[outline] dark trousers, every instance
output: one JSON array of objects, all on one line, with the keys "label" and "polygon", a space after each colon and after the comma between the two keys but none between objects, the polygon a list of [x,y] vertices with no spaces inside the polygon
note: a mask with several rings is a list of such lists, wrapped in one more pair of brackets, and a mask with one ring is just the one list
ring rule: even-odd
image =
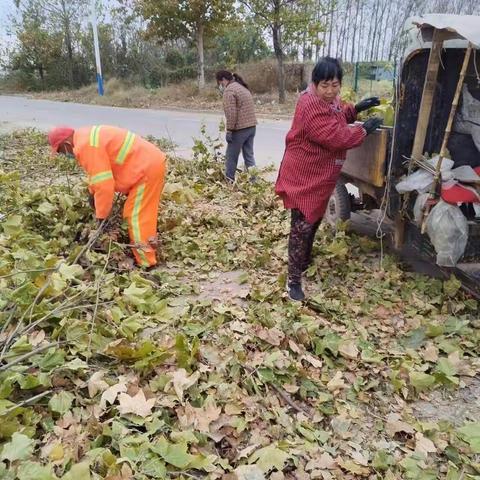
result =
[{"label": "dark trousers", "polygon": [[301,211],[292,208],[291,213],[291,226],[288,247],[288,283],[301,283],[302,274],[308,267],[311,261],[312,250],[315,236],[322,219],[312,224],[307,222]]},{"label": "dark trousers", "polygon": [[255,133],[256,133],[256,126],[246,128],[232,132],[232,141],[227,145],[226,156],[226,177],[230,180],[234,181],[240,152],[242,152],[246,169],[253,167],[255,167],[254,151],[253,149]]}]

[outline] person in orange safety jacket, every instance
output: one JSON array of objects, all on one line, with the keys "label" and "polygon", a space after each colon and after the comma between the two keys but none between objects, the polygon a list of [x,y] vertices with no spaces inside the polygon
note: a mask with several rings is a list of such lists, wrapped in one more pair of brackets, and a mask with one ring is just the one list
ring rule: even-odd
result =
[{"label": "person in orange safety jacket", "polygon": [[160,198],[165,183],[166,165],[166,155],[154,145],[141,137],[127,130],[112,126],[97,125],[75,129],[68,127],[55,127],[48,133],[48,140],[54,152],[74,156],[79,164],[89,176],[89,190],[94,199],[96,218],[100,220],[107,218],[113,206],[115,192],[119,192],[128,196],[122,214],[127,221],[131,241],[137,248],[132,248],[136,261],[140,266],[149,267],[156,264],[155,250],[157,230],[157,218]]}]

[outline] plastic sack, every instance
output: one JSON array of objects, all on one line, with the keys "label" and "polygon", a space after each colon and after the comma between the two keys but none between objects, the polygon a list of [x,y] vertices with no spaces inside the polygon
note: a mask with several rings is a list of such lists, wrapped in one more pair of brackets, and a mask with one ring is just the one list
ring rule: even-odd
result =
[{"label": "plastic sack", "polygon": [[475,99],[469,92],[467,85],[464,85],[462,92],[462,106],[460,111],[456,116],[454,124],[454,131],[463,134],[470,134],[475,144],[476,148],[480,151],[480,101]]},{"label": "plastic sack", "polygon": [[416,200],[413,211],[414,215],[414,219],[417,225],[421,225],[423,219],[423,215],[424,207],[426,202],[429,197],[429,193],[422,193],[424,194],[419,194]]},{"label": "plastic sack", "polygon": [[463,254],[468,240],[468,224],[466,218],[458,207],[447,203],[442,200],[433,207],[427,219],[426,228],[431,241],[434,246],[437,253],[436,263],[440,266],[449,267],[454,267]]},{"label": "plastic sack", "polygon": [[401,194],[415,190],[419,192],[425,192],[429,190],[433,182],[434,178],[432,174],[424,170],[420,169],[411,174],[397,184],[396,187],[397,192]]},{"label": "plastic sack", "polygon": [[[429,172],[423,169],[419,169],[408,176],[396,185],[396,190],[401,194],[415,190],[420,193],[428,192],[433,184],[434,176]],[[452,169],[454,162],[450,159],[444,158],[441,165],[442,178],[451,174],[447,173]],[[439,155],[427,160],[426,162],[436,169],[436,167],[439,160]]]}]

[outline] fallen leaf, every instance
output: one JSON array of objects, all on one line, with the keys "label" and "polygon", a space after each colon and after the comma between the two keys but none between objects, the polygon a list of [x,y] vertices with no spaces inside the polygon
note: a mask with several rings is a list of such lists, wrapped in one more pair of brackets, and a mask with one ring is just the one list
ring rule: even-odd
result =
[{"label": "fallen leaf", "polygon": [[262,470],[258,466],[254,465],[242,465],[244,466],[237,467],[234,471],[237,480],[265,480],[265,476]]},{"label": "fallen leaf", "polygon": [[319,368],[321,368],[323,364],[321,360],[316,357],[312,355],[307,353],[302,356],[302,359],[306,360],[309,363],[315,368],[321,369]]},{"label": "fallen leaf", "polygon": [[262,340],[274,346],[279,346],[285,337],[285,334],[280,330],[274,327],[269,329],[257,326],[254,330],[255,335]]},{"label": "fallen leaf", "polygon": [[428,455],[428,453],[436,453],[437,449],[432,441],[419,432],[418,431],[415,435],[416,442],[415,449],[416,452]]},{"label": "fallen leaf", "polygon": [[290,455],[277,447],[273,444],[260,449],[256,451],[250,456],[249,461],[250,464],[255,463],[264,473],[268,473],[274,468],[280,471],[284,468],[286,462],[290,456]]},{"label": "fallen leaf", "polygon": [[101,409],[104,410],[108,404],[113,404],[119,394],[127,391],[127,387],[126,382],[122,381],[106,389],[102,395],[101,399],[100,404]]},{"label": "fallen leaf", "polygon": [[329,453],[325,452],[320,457],[311,459],[306,465],[305,468],[306,471],[319,470],[326,470],[324,469],[331,470],[337,468],[337,463]]},{"label": "fallen leaf", "polygon": [[291,394],[293,394],[297,393],[300,388],[299,386],[295,385],[288,384],[284,384],[283,386],[284,390]]},{"label": "fallen leaf", "polygon": [[344,357],[348,359],[356,359],[358,356],[359,351],[354,341],[353,340],[349,340],[340,343],[338,349],[339,353]]},{"label": "fallen leaf", "polygon": [[25,435],[21,433],[15,432],[12,436],[11,440],[3,446],[3,449],[0,456],[0,460],[7,460],[11,462],[18,460],[23,460],[31,456],[33,452],[34,446],[34,441]]},{"label": "fallen leaf", "polygon": [[188,425],[191,425],[201,432],[208,433],[210,424],[219,419],[221,412],[221,408],[216,406],[214,399],[208,396],[203,406],[199,408],[192,407],[188,402],[185,408],[185,414],[188,420]]},{"label": "fallen leaf", "polygon": [[171,378],[171,382],[175,391],[177,396],[182,403],[183,401],[184,390],[187,390],[197,382],[201,374],[198,371],[189,376],[185,369],[181,368],[173,372],[169,372],[168,374]]},{"label": "fallen leaf", "polygon": [[343,379],[343,375],[341,371],[337,371],[332,379],[327,383],[327,387],[329,391],[336,391],[338,390],[347,388],[347,386],[344,381]]},{"label": "fallen leaf", "polygon": [[29,338],[29,343],[33,346],[35,347],[39,345],[45,340],[46,334],[44,330],[40,330],[32,333]]},{"label": "fallen leaf", "polygon": [[438,354],[439,352],[437,347],[431,342],[429,342],[422,354],[424,360],[430,362],[434,363],[438,361]]},{"label": "fallen leaf", "polygon": [[120,393],[118,398],[119,402],[119,408],[118,406],[119,413],[123,415],[130,413],[140,416],[144,418],[150,415],[156,400],[157,399],[153,398],[147,400],[143,391],[140,389],[135,396],[131,396],[126,393]]},{"label": "fallen leaf", "polygon": [[97,393],[102,392],[109,388],[108,384],[103,380],[105,372],[99,371],[93,374],[90,378],[87,383],[88,387],[88,390],[90,398],[94,398]]},{"label": "fallen leaf", "polygon": [[404,432],[410,434],[416,433],[412,426],[401,420],[400,414],[394,413],[390,413],[386,418],[386,422],[385,429],[386,433],[392,437],[399,432]]}]

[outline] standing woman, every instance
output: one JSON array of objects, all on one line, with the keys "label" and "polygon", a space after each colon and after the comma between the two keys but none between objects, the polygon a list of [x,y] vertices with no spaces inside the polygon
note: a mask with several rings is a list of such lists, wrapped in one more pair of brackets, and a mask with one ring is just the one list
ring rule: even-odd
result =
[{"label": "standing woman", "polygon": [[241,150],[243,155],[246,170],[255,166],[253,146],[257,123],[253,98],[248,86],[239,75],[223,70],[216,73],[216,77],[217,85],[223,93],[223,99],[226,122],[226,139],[227,143],[226,160],[226,168],[225,172],[228,181],[234,182],[239,157]]},{"label": "standing woman", "polygon": [[314,237],[325,211],[346,157],[347,150],[360,145],[368,134],[372,133],[381,125],[382,119],[375,117],[368,120],[362,125],[348,125],[355,121],[357,113],[379,104],[377,96],[364,100],[357,105],[341,103],[339,96],[343,74],[341,66],[337,59],[326,57],[317,62],[312,74],[312,83],[298,100],[292,125],[286,137],[286,149],[276,183],[275,191],[283,200],[285,208],[291,209],[291,227],[288,248],[288,292],[291,299],[300,301],[305,298],[301,283],[302,274],[310,264]]}]

